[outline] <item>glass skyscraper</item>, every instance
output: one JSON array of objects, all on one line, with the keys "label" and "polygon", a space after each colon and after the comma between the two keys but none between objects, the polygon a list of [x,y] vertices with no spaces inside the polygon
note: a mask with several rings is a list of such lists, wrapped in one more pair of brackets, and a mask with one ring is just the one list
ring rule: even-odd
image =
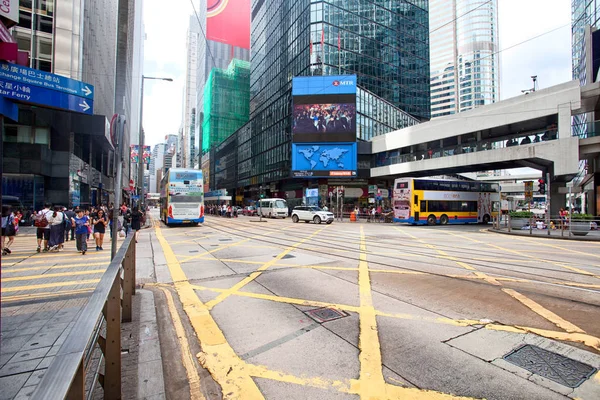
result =
[{"label": "glass skyscraper", "polygon": [[291,94],[292,76],[356,74],[359,91],[357,98],[357,139],[367,140],[376,135],[418,123],[419,119],[429,119],[429,71],[428,2],[423,0],[345,1],[284,0],[273,2],[253,0],[251,15],[251,44],[252,50],[250,88],[250,122],[238,131],[237,185],[242,186],[274,181],[289,177],[290,169],[291,115]]},{"label": "glass skyscraper", "polygon": [[573,79],[579,79],[583,85],[586,83],[585,59],[585,28],[587,24],[596,29],[600,26],[600,0],[572,0],[572,55]]},{"label": "glass skyscraper", "polygon": [[431,51],[431,118],[457,113],[499,101],[499,57],[497,0],[430,0],[429,20]]}]

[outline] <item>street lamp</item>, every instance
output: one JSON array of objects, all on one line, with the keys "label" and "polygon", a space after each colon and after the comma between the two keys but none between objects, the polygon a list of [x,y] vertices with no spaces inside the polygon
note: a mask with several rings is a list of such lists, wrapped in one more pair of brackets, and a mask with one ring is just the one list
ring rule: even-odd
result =
[{"label": "street lamp", "polygon": [[144,211],[144,206],[145,202],[144,195],[143,190],[144,192],[144,162],[143,157],[144,145],[145,137],[144,139],[143,120],[143,113],[144,91],[144,80],[161,80],[171,82],[174,80],[172,78],[152,77],[144,76],[142,75],[141,89],[140,112],[139,142],[139,162],[138,171],[139,199],[140,211]]}]

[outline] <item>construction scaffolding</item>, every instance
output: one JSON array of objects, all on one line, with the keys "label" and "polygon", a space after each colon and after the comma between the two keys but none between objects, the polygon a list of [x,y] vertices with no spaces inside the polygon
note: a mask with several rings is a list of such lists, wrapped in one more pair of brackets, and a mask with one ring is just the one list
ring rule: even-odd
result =
[{"label": "construction scaffolding", "polygon": [[204,120],[202,126],[202,153],[204,154],[224,141],[249,120],[250,102],[250,63],[242,60],[233,59],[227,69],[213,68],[210,73],[204,89]]}]

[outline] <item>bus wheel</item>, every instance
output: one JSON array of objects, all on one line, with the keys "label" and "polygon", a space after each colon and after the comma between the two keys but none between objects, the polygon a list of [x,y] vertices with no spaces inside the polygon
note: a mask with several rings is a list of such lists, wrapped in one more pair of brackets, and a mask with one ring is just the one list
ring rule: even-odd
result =
[{"label": "bus wheel", "polygon": [[449,219],[447,215],[442,215],[440,218],[440,224],[443,225],[447,225],[449,221]]},{"label": "bus wheel", "polygon": [[436,224],[436,219],[434,215],[429,215],[431,216],[428,216],[427,220],[427,224],[431,226]]},{"label": "bus wheel", "polygon": [[482,219],[483,224],[488,224],[490,221],[490,216],[486,214],[485,216],[484,214],[483,221]]}]

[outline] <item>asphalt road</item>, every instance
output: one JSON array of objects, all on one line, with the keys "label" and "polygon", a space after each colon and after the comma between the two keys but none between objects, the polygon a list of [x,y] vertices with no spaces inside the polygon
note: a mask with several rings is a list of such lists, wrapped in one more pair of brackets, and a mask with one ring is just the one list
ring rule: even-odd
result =
[{"label": "asphalt road", "polygon": [[[539,362],[556,373],[553,380],[510,363],[504,357],[527,343],[596,368],[600,368],[600,243],[563,241],[502,235],[488,232],[483,226],[418,227],[372,223],[295,224],[289,219],[258,223],[256,218],[242,217],[235,219],[208,217],[202,227],[166,227],[161,223],[140,233],[137,280],[154,293],[158,311],[167,398],[290,399],[383,399],[410,398],[443,399],[461,396],[470,398],[511,399],[600,398],[600,373],[592,370],[575,389],[560,380],[577,372],[559,368],[547,359]],[[311,310],[332,320],[322,322]]]}]

